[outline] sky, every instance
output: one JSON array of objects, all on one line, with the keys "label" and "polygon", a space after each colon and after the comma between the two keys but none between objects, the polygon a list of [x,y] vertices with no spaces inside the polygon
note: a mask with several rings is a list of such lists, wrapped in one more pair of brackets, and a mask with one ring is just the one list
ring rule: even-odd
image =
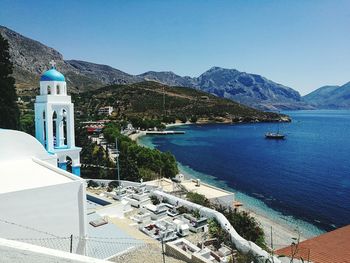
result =
[{"label": "sky", "polygon": [[183,76],[198,76],[213,66],[236,69],[242,71],[259,74],[274,81],[293,88],[303,95],[325,85],[341,85],[350,81],[350,0],[230,0],[114,0],[56,1],[0,0],[0,24],[58,50],[67,59],[75,59],[109,65],[131,74],[138,74],[148,71],[171,71]]}]

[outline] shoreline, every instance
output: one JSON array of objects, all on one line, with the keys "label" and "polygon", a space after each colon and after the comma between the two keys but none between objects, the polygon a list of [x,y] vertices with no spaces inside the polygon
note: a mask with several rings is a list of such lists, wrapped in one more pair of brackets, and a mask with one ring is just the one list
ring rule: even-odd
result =
[{"label": "shoreline", "polygon": [[[211,176],[204,177],[206,176],[190,168],[188,169],[179,163],[180,167],[179,166],[180,173],[184,174],[188,178],[197,178],[201,179],[204,183],[216,188],[231,192],[235,194],[235,199],[243,204],[243,207],[240,208],[240,211],[245,211],[255,218],[262,228],[264,232],[265,236],[266,245],[270,247],[271,241],[271,226],[272,228],[272,236],[273,246],[274,250],[286,247],[291,245],[291,243],[296,241],[294,239],[299,237],[300,241],[303,241],[317,235],[313,234],[308,234],[302,233],[302,229],[300,229],[298,224],[291,222],[289,216],[276,218],[273,217],[273,214],[266,215],[260,212],[258,207],[254,207],[246,200],[242,197],[242,193],[231,188],[227,186],[221,185],[216,185],[210,182],[211,180],[207,177],[213,177]],[[255,198],[247,196],[254,200]],[[256,199],[259,202],[263,202],[257,199]],[[274,210],[268,207],[269,210]],[[280,222],[284,220],[287,222]],[[298,233],[297,229],[299,229],[299,233]]]},{"label": "shoreline", "polygon": [[[218,124],[243,124],[262,123],[266,123],[261,121],[257,122],[240,122],[224,121],[220,122],[216,121],[212,121],[201,119],[194,123],[192,123],[188,121],[185,123],[181,122],[177,120],[175,123],[167,124],[165,125],[167,129],[172,127],[176,127],[180,126],[197,124],[199,125]],[[137,132],[128,136],[130,139],[137,142],[137,140],[141,137],[146,135],[146,131],[137,131]],[[287,117],[281,117],[281,121],[279,122],[286,123],[291,122],[291,117],[290,119],[288,115]],[[267,121],[273,123],[279,123],[276,121]]]},{"label": "shoreline", "polygon": [[[138,142],[138,139],[143,136],[146,136],[146,131],[137,131],[137,132],[128,136],[131,140]],[[166,129],[170,128],[171,127],[176,127],[185,125],[189,125],[193,123],[188,122],[184,123],[180,122],[175,122],[177,123],[167,124],[166,125]]]},{"label": "shoreline", "polygon": [[[218,185],[212,182],[215,178],[209,175],[205,175],[198,172],[189,167],[186,167],[179,163],[179,172],[190,178],[198,178],[207,184],[225,191],[229,191],[235,194],[237,200],[243,203],[243,208],[240,210],[249,212],[260,224],[265,234],[266,245],[270,246],[271,242],[271,226],[272,228],[273,249],[277,249],[288,246],[294,241],[294,239],[299,237],[300,241],[305,240],[323,233],[324,231],[305,221],[293,218],[293,216],[287,216],[269,207],[262,201],[253,197],[244,194],[229,187],[222,182],[222,183]],[[143,133],[134,136],[137,143],[145,147],[152,148],[152,145],[148,145],[148,143],[141,143],[138,139],[147,134]],[[166,127],[186,125],[189,123],[177,123]],[[264,204],[261,208],[259,205],[260,203]]]}]

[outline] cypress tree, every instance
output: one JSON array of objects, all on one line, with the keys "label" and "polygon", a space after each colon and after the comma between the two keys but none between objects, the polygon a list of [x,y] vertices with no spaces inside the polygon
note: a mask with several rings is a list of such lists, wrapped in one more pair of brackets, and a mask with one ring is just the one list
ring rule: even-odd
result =
[{"label": "cypress tree", "polygon": [[17,96],[15,86],[15,79],[10,75],[14,72],[12,70],[13,66],[10,60],[9,49],[9,45],[7,40],[0,34],[0,128],[17,129],[19,128],[19,109],[17,103]]}]

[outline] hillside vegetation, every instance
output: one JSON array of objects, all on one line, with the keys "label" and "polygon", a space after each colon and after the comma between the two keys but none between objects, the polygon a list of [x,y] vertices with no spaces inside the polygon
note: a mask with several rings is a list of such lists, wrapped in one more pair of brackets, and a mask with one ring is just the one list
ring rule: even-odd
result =
[{"label": "hillside vegetation", "polygon": [[[161,152],[156,149],[150,149],[139,145],[128,137],[120,133],[120,126],[115,123],[108,123],[102,132],[109,145],[113,144],[117,138],[120,154],[119,158],[120,170],[120,178],[123,180],[138,181],[141,179],[145,181],[149,180],[153,180],[161,177],[172,178],[179,172],[178,169],[175,157],[169,152]],[[76,127],[76,144],[82,147],[81,158],[82,166],[81,175],[85,178],[116,179],[116,167],[115,162],[112,161],[107,151],[100,145],[91,142],[86,131],[83,126]],[[103,167],[108,167],[107,169]]]},{"label": "hillside vegetation", "polygon": [[93,91],[77,94],[72,94],[76,110],[80,111],[81,118],[85,119],[97,118],[98,109],[103,106],[112,106],[116,109],[113,118],[118,119],[145,118],[154,119],[161,119],[166,117],[175,118],[184,121],[189,120],[203,122],[256,122],[279,121],[289,121],[289,117],[270,112],[263,112],[240,104],[227,99],[220,98],[201,91],[179,87],[171,87],[154,82],[143,82],[126,85],[115,85],[109,86]]}]

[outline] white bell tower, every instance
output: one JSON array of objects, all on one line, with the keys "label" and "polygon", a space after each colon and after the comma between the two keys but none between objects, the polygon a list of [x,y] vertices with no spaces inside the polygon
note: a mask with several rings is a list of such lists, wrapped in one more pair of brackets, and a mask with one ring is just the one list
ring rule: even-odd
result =
[{"label": "white bell tower", "polygon": [[71,97],[67,95],[67,90],[65,78],[61,73],[56,70],[54,61],[49,62],[52,67],[41,76],[40,83],[40,95],[36,96],[35,107],[35,131],[36,137],[49,153],[57,155],[58,161],[58,166],[63,169],[70,171],[74,174],[80,176],[80,154],[81,148],[75,146],[74,121],[74,107],[71,101]]}]

